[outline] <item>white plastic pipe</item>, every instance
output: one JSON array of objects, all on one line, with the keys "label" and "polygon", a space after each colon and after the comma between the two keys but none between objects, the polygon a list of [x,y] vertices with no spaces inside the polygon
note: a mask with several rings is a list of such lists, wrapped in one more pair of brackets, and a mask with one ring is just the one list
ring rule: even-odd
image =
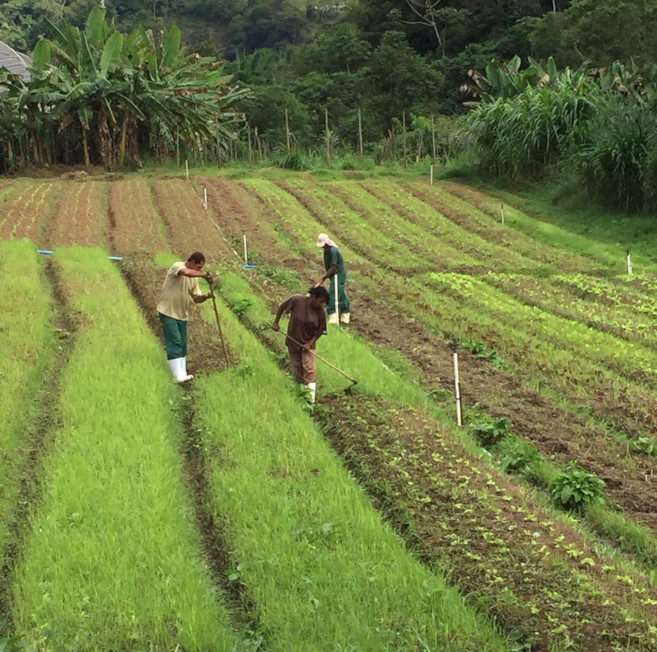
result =
[{"label": "white plastic pipe", "polygon": [[203,201],[204,209],[207,210],[208,206],[208,201],[207,188],[204,187],[204,197]]},{"label": "white plastic pipe", "polygon": [[460,384],[459,377],[458,354],[455,348],[453,352],[454,372],[454,377],[456,404],[457,425],[462,427],[462,412],[461,405]]},{"label": "white plastic pipe", "polygon": [[628,277],[632,275],[632,267],[630,251],[628,248],[626,256],[627,268]]},{"label": "white plastic pipe", "polygon": [[336,272],[334,276],[334,291],[335,311],[337,319],[337,323],[339,327],[340,322],[339,303],[338,277],[338,273]]},{"label": "white plastic pipe", "polygon": [[433,185],[434,177],[433,168],[433,164],[431,164],[430,169],[430,185]]},{"label": "white plastic pipe", "polygon": [[244,258],[244,265],[248,264],[247,244],[247,239],[246,234],[243,234],[243,238]]},{"label": "white plastic pipe", "polygon": [[189,161],[185,160],[186,179],[188,182],[189,178],[189,169],[188,162]]}]

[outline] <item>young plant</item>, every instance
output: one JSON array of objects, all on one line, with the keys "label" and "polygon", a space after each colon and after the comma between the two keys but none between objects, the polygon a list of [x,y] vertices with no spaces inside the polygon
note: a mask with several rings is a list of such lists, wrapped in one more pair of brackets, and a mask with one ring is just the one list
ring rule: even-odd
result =
[{"label": "young plant", "polygon": [[596,503],[603,504],[605,499],[604,494],[605,484],[600,478],[576,465],[572,464],[552,481],[549,488],[553,502],[564,509],[575,510],[581,510],[587,505]]}]

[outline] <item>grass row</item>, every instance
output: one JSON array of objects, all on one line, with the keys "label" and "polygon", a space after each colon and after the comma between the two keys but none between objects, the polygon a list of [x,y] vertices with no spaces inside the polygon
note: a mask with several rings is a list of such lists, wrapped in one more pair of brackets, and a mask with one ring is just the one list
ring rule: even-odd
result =
[{"label": "grass row", "polygon": [[234,650],[237,639],[227,629],[228,617],[202,560],[183,481],[178,449],[181,433],[172,409],[174,391],[161,351],[104,251],[74,247],[57,252],[63,286],[79,322],[75,346],[63,376],[60,406],[62,423],[51,455],[44,461],[42,501],[32,518],[32,532],[24,548],[22,561],[16,569],[13,606],[17,631],[45,649],[98,650],[146,650],[151,649]]},{"label": "grass row", "polygon": [[4,242],[0,243],[0,272],[7,281],[0,288],[0,303],[7,308],[0,311],[0,331],[3,335],[5,355],[0,356],[0,463],[0,561],[4,558],[12,517],[16,507],[21,477],[34,434],[33,430],[39,416],[37,397],[44,380],[43,376],[52,361],[56,344],[53,321],[53,303],[40,275],[41,269],[34,246],[26,241]]}]

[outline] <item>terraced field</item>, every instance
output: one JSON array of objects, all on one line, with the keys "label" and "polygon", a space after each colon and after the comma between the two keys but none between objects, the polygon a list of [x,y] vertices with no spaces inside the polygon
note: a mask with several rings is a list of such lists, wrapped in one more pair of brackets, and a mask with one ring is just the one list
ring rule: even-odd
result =
[{"label": "terraced field", "polygon": [[[0,362],[0,557],[0,648],[46,650],[476,651],[657,650],[657,351],[652,334],[657,330],[657,265],[648,242],[636,252],[636,275],[625,275],[623,247],[586,238],[524,210],[522,199],[505,197],[505,222],[501,223],[499,198],[459,184],[370,179],[323,182],[301,174],[233,180],[220,176],[79,181],[18,180],[0,186],[0,265],[10,282],[0,285],[0,329],[9,341]],[[347,328],[331,327],[318,352],[359,380],[354,387],[328,367],[318,368],[318,404],[310,410],[289,376],[282,337],[266,327],[278,302],[293,292],[305,292],[321,272],[315,236],[323,230],[337,241],[347,262],[354,323]],[[226,362],[211,305],[204,304],[190,323],[189,369],[197,376],[190,387],[173,387],[166,364],[155,307],[166,266],[200,248],[218,279],[218,309],[231,359]],[[454,425],[453,346],[458,349],[466,426]],[[245,269],[241,257],[244,234],[254,268]]]}]

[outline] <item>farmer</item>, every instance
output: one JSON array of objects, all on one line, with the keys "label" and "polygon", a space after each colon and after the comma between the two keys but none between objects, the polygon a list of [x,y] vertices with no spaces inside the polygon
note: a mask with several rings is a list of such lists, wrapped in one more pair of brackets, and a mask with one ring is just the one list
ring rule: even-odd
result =
[{"label": "farmer", "polygon": [[338,289],[338,295],[340,322],[344,324],[349,324],[350,320],[350,305],[344,288],[347,278],[346,272],[342,255],[335,243],[329,237],[326,233],[320,233],[317,238],[316,246],[323,248],[325,274],[317,281],[317,285],[323,285],[326,279],[330,279],[328,313],[329,317],[328,324],[338,324],[338,315],[336,312],[335,299],[336,293],[335,282],[337,273]]},{"label": "farmer", "polygon": [[326,319],[325,310],[329,300],[329,295],[325,287],[317,286],[309,289],[309,296],[297,294],[291,296],[279,306],[271,328],[276,331],[280,330],[279,322],[281,317],[285,312],[290,314],[286,341],[290,362],[294,372],[295,381],[306,386],[310,394],[310,403],[315,403],[316,383],[316,366],[313,352],[317,341],[326,330]]},{"label": "farmer", "polygon": [[199,287],[198,278],[202,277],[211,282],[212,278],[209,272],[205,273],[201,270],[205,263],[205,256],[200,252],[193,252],[186,262],[176,262],[169,268],[163,284],[157,307],[160,321],[163,327],[166,351],[169,366],[176,382],[181,383],[191,380],[193,376],[187,374],[186,366],[187,344],[187,321],[189,317],[189,309],[192,302],[199,304],[211,298],[211,294],[202,294]]}]

